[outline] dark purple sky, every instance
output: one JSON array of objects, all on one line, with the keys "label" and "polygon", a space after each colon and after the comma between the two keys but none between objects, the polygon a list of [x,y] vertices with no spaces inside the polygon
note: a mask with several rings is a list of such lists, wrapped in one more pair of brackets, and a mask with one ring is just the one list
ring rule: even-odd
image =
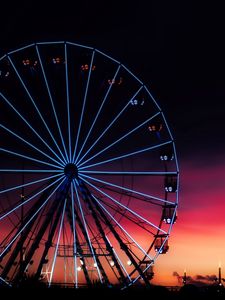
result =
[{"label": "dark purple sky", "polygon": [[223,149],[224,143],[223,134],[224,102],[225,91],[224,84],[225,77],[224,72],[225,63],[224,58],[224,45],[223,40],[225,23],[221,9],[218,4],[209,5],[204,2],[199,7],[189,1],[141,1],[137,2],[125,1],[122,5],[120,1],[84,1],[72,5],[70,1],[65,1],[60,5],[53,3],[35,5],[29,1],[21,1],[12,8],[10,4],[5,3],[1,9],[0,29],[1,41],[0,55],[7,51],[34,41],[47,40],[70,40],[93,46],[106,52],[121,61],[126,65],[149,86],[153,94],[165,113],[171,126],[181,154],[189,157],[197,154],[211,158]]}]

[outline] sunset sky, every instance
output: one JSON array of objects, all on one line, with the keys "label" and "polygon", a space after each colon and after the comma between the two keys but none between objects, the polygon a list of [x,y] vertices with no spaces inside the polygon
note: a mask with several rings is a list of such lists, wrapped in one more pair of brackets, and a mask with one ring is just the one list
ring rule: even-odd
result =
[{"label": "sunset sky", "polygon": [[[159,258],[155,267],[156,276],[154,281],[168,285],[172,284],[174,285],[178,284],[177,278],[172,276],[175,271],[182,276],[186,268],[187,275],[193,276],[200,275],[214,275],[218,276],[218,269],[219,263],[221,263],[223,276],[224,278],[225,260],[224,250],[225,246],[224,233],[225,225],[224,212],[225,208],[224,197],[225,188],[223,179],[224,169],[223,165],[219,161],[211,166],[203,166],[199,167],[199,160],[189,162],[187,161],[181,162],[181,170],[183,170],[181,177],[180,206],[179,204],[178,220],[174,227],[170,240],[170,250],[166,255]],[[223,157],[217,157],[222,162],[224,162]]]},{"label": "sunset sky", "polygon": [[67,1],[63,1],[64,9],[56,4],[34,7],[32,2],[20,1],[17,8],[10,9],[10,4],[5,4],[1,10],[5,12],[1,18],[0,34],[1,38],[0,47],[0,57],[7,51],[37,40],[70,40],[98,48],[118,59],[130,68],[149,88],[164,112],[175,140],[180,168],[180,197],[178,211],[178,219],[173,228],[169,242],[170,249],[168,253],[159,257],[155,266],[155,274],[154,283],[166,285],[178,285],[177,277],[172,274],[176,272],[182,276],[185,269],[188,275],[194,277],[198,275],[217,275],[219,261],[222,266],[222,274],[225,278],[225,183],[224,179],[225,171],[224,139],[225,91],[225,65],[224,54],[225,46],[223,45],[225,22],[220,8],[215,6],[211,7],[204,3],[200,8],[189,3],[184,5],[182,1],[140,1],[122,5],[116,1],[107,2],[82,0],[77,9],[71,8]]}]

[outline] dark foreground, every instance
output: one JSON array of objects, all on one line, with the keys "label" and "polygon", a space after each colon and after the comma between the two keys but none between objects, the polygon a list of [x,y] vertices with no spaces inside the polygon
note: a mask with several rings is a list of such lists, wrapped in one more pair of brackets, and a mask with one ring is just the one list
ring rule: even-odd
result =
[{"label": "dark foreground", "polygon": [[114,288],[103,288],[81,289],[64,288],[54,287],[50,288],[42,287],[38,287],[27,286],[23,288],[0,288],[0,298],[3,299],[3,296],[8,297],[4,299],[32,299],[41,299],[39,300],[48,299],[60,299],[64,300],[69,299],[102,299],[106,300],[113,299],[117,300],[121,299],[126,300],[131,299],[135,299],[139,300],[144,299],[162,299],[169,300],[176,299],[191,299],[189,300],[198,299],[225,299],[225,290],[223,287],[215,286],[210,286],[202,288],[199,288],[193,285],[187,285],[177,290],[170,290],[165,287],[159,286],[153,286],[149,288],[132,288],[121,290]]}]

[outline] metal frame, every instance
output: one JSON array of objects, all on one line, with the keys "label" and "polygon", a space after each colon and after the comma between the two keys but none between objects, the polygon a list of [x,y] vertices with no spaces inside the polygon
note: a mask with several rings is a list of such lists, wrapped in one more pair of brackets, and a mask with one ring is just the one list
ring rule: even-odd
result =
[{"label": "metal frame", "polygon": [[[0,145],[0,153],[8,159],[0,162],[0,173],[5,182],[1,184],[0,197],[0,228],[7,233],[0,235],[0,280],[9,286],[19,286],[30,267],[36,279],[40,279],[43,269],[47,262],[46,257],[51,256],[48,268],[50,276],[48,283],[49,287],[53,284],[58,262],[60,258],[59,251],[60,247],[67,247],[66,240],[74,253],[67,256],[64,250],[64,265],[68,259],[73,262],[73,284],[76,289],[85,282],[88,287],[95,285],[92,275],[103,285],[109,286],[117,280],[122,289],[138,282],[149,286],[147,272],[155,262],[167,242],[176,218],[179,193],[179,168],[174,140],[164,114],[149,90],[138,77],[133,74],[128,68],[115,59],[101,51],[88,46],[66,41],[34,43],[9,52],[0,58],[0,72],[2,63],[6,62],[9,69],[9,76],[0,79],[0,101],[5,109],[10,111],[32,135],[31,139],[17,128],[13,120],[6,123],[0,120],[0,129],[7,137],[6,141],[7,147]],[[115,89],[113,84],[107,85],[86,129],[86,111],[90,104],[92,82],[95,75],[91,70],[97,56],[115,66],[115,73],[110,73],[113,83],[122,73],[130,77],[136,85],[136,90],[123,99],[123,104],[93,138],[101,118],[110,102]],[[76,84],[71,73],[70,59],[78,50],[88,53],[87,60],[89,67],[83,87],[79,119],[76,120],[72,109],[75,99],[72,90]],[[40,100],[32,89],[33,79],[26,76],[19,60],[24,55],[32,54],[37,62],[37,71],[42,89],[47,96],[51,123],[47,117]],[[143,92],[151,111],[138,115],[139,121],[129,128],[115,134],[115,138],[109,140],[108,144],[104,144],[105,139],[114,127],[129,116],[131,104]],[[165,149],[171,147],[174,160],[158,162],[162,169],[128,169],[128,164],[122,163]],[[65,95],[64,103],[65,111],[63,118],[59,106],[59,97],[55,92],[49,64],[48,54],[51,49],[60,52],[63,58],[60,74],[64,79],[59,85]],[[177,189],[170,192],[162,190],[157,194],[151,191],[144,191],[141,183],[134,187],[133,183],[148,178],[163,181],[168,175],[176,178]],[[163,133],[156,131],[149,134],[150,142],[143,146],[128,150],[122,144],[129,143],[136,134],[145,130],[147,125],[159,119],[163,126]],[[29,105],[35,114],[34,119],[42,125],[35,124],[26,111],[26,106],[19,106],[16,94],[8,90],[7,80],[21,92]],[[145,248],[126,223],[138,228],[149,236],[149,244]],[[163,215],[167,207],[172,207],[171,222],[163,223]],[[134,201],[149,208],[149,216],[133,205]],[[161,213],[157,221],[151,219],[151,209],[160,209]],[[156,239],[164,237],[161,247],[156,253],[153,252]],[[14,139],[18,148],[14,148],[7,144],[7,139]],[[22,191],[23,199],[19,201],[15,199],[18,190]],[[4,229],[10,219],[11,224],[8,230]],[[132,266],[125,265],[127,258]],[[18,167],[18,163],[23,161],[23,167]],[[79,258],[83,263],[79,268]],[[18,182],[22,175],[24,181]],[[8,180],[9,176],[17,180]],[[101,69],[100,64],[95,70]],[[102,81],[107,83],[105,76]],[[1,203],[4,198],[8,200]]]}]

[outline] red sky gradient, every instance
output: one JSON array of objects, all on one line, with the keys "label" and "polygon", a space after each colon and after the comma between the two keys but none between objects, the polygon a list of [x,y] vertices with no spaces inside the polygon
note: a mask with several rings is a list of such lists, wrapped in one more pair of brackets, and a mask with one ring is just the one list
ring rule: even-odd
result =
[{"label": "red sky gradient", "polygon": [[[224,158],[217,156],[213,163],[196,156],[196,158],[188,160],[181,159],[179,164],[181,177],[179,197],[178,215],[178,219],[176,223],[173,227],[169,241],[170,248],[168,253],[160,255],[157,259],[154,268],[155,276],[151,283],[163,285],[179,285],[177,277],[173,276],[173,272],[177,272],[181,276],[183,275],[185,268],[188,276],[203,275],[217,275],[219,262],[221,263],[222,269],[222,276],[225,277],[225,241],[224,237],[225,227],[225,219],[224,215],[225,209],[225,203],[224,199],[225,195],[224,175],[225,171],[224,166],[225,161]],[[134,236],[139,233],[135,232]]]},{"label": "red sky gradient", "polygon": [[174,285],[178,284],[177,278],[172,275],[175,270],[182,277],[185,268],[189,276],[202,275],[217,275],[219,262],[221,263],[222,269],[222,275],[224,278],[225,270],[225,241],[224,237],[225,227],[225,219],[224,215],[225,209],[225,203],[224,199],[225,195],[224,175],[225,171],[224,162],[224,158],[218,157],[213,164],[209,165],[207,159],[203,162],[202,158],[198,160],[184,161],[180,163],[181,178],[180,195],[180,201],[178,211],[178,219],[172,230],[169,244],[170,248],[168,253],[159,257],[155,265],[155,274],[154,283],[166,285]]}]

